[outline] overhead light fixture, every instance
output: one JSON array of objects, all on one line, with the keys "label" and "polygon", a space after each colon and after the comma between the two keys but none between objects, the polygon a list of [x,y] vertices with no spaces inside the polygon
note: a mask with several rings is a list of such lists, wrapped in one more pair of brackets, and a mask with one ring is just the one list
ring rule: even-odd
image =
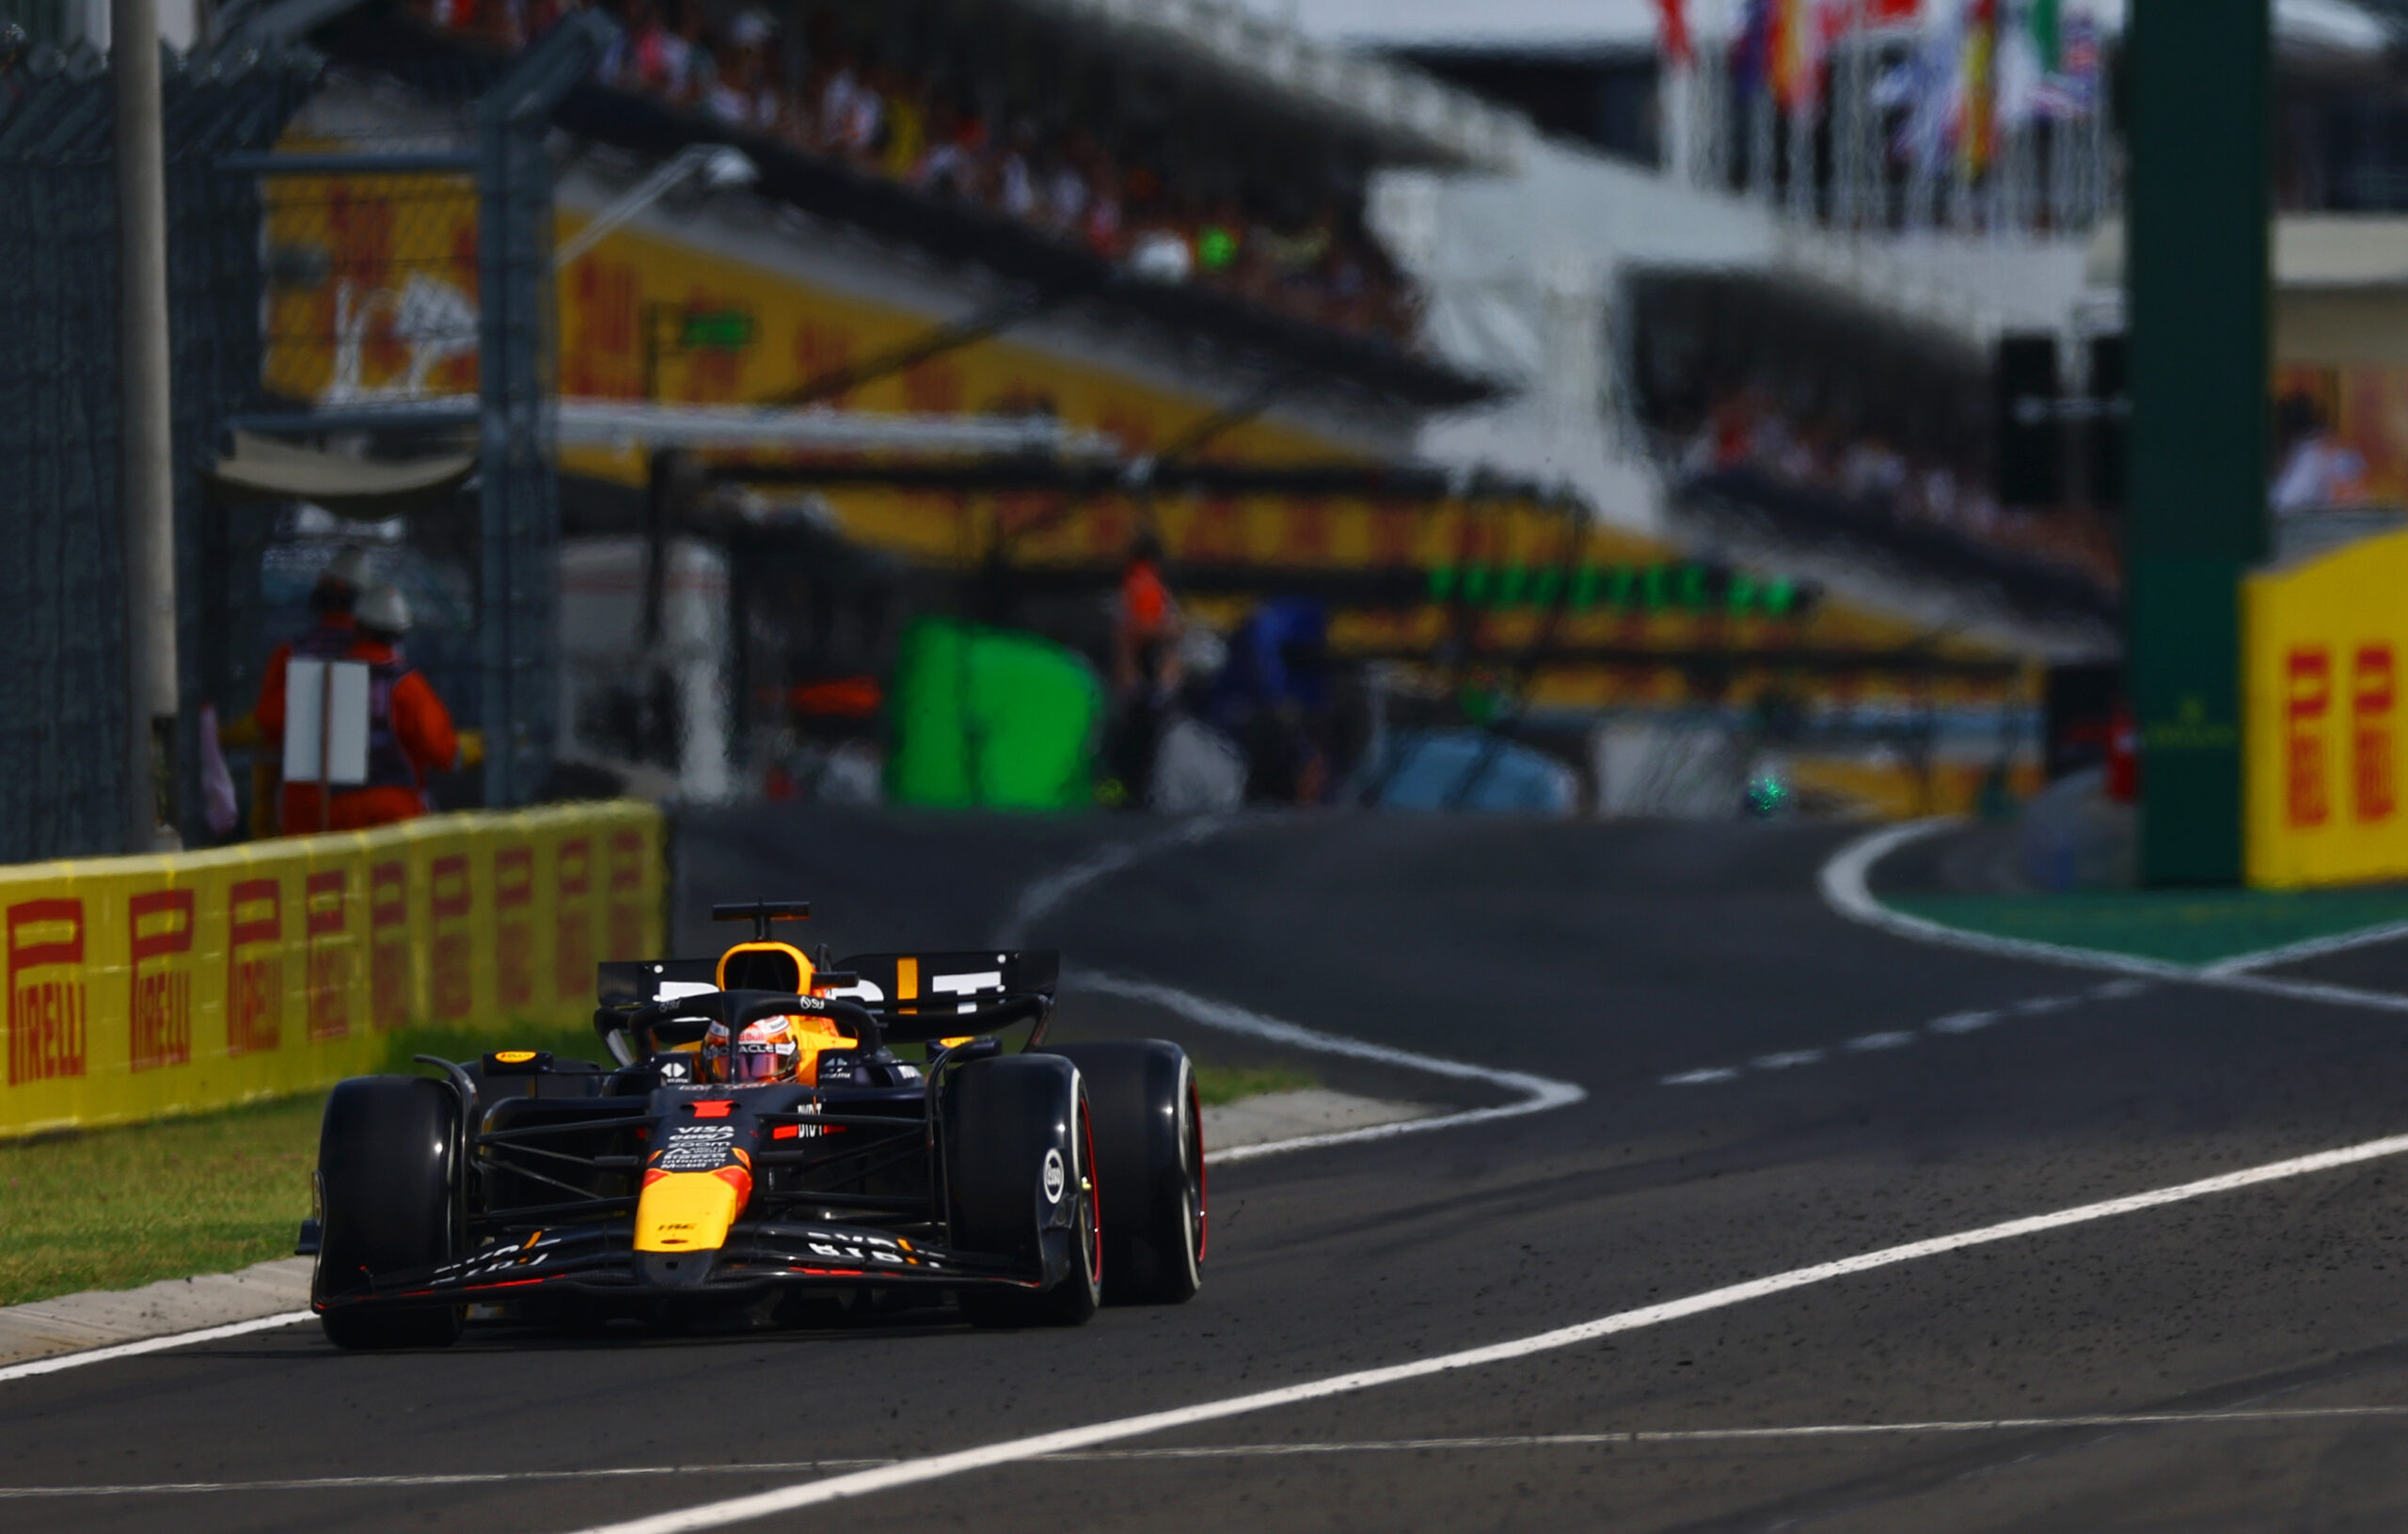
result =
[{"label": "overhead light fixture", "polygon": [[752,184],[759,177],[758,167],[742,150],[724,144],[689,145],[601,211],[575,234],[556,246],[551,264],[556,274],[597,245],[602,240],[686,182],[698,178],[711,190],[733,190]]}]

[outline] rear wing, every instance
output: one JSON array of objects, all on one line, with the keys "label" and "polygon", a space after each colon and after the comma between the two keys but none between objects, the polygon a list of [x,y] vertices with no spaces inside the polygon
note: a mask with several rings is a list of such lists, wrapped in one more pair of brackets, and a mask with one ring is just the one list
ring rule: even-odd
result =
[{"label": "rear wing", "polygon": [[706,958],[604,962],[597,966],[597,1003],[604,1006],[626,1006],[717,989],[717,959]]},{"label": "rear wing", "polygon": [[877,1014],[890,1041],[920,1041],[989,1033],[1027,1020],[1037,1024],[1030,1044],[1041,1037],[1058,983],[1059,954],[1052,950],[998,951],[990,950],[859,955],[840,960],[836,969],[850,977],[848,984],[830,988],[829,994],[852,1000]]},{"label": "rear wing", "polygon": [[911,1010],[943,1008],[961,1012],[1003,999],[1053,993],[1058,982],[1059,956],[1055,951],[980,951],[859,955],[840,960],[834,969],[853,977],[851,983],[830,991],[880,1010],[917,1003]]},{"label": "rear wing", "polygon": [[[988,1033],[1026,1021],[1037,1024],[1029,1043],[1037,1042],[1054,1004],[1059,972],[1059,954],[1051,950],[990,950],[862,955],[842,959],[827,974],[826,995],[852,1001],[872,1013],[889,1041],[911,1042]],[[596,1029],[608,1040],[628,1009],[716,991],[717,960],[689,958],[611,962],[598,965]]]}]

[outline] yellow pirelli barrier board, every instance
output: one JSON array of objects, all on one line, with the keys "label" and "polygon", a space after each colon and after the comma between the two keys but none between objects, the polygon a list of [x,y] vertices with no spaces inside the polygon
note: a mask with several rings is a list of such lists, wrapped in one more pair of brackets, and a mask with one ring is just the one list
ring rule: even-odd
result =
[{"label": "yellow pirelli barrier board", "polygon": [[656,807],[630,802],[434,817],[374,831],[293,838],[209,852],[64,862],[0,869],[8,986],[5,1086],[0,1086],[0,1137],[135,1121],[309,1089],[382,1065],[388,1032],[415,1024],[505,1031],[511,1023],[576,1023],[592,1016],[596,961],[653,956],[662,945],[664,821]]},{"label": "yellow pirelli barrier board", "polygon": [[2408,530],[2371,538],[2298,564],[2249,576],[2242,590],[2246,867],[2251,884],[2279,889],[2408,878],[2408,814],[2400,779],[2403,656],[2408,656]]}]

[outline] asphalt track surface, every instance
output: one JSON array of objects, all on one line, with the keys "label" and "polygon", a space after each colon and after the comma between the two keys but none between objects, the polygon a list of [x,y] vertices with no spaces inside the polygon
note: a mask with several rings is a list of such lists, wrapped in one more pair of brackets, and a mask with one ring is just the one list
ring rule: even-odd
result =
[{"label": "asphalt track surface", "polygon": [[[1816,898],[1815,871],[1847,833],[1811,827],[1614,827],[1357,817],[1243,822],[1084,882],[1030,925],[1075,961],[1361,1038],[1578,1083],[1587,1099],[1551,1113],[1231,1166],[1214,1178],[1208,1287],[1185,1308],[1108,1310],[1080,1331],[982,1334],[923,1320],[811,1334],[580,1338],[484,1332],[442,1353],[347,1357],[300,1326],[0,1384],[0,1526],[11,1529],[578,1529],[803,1481],[864,1463],[927,1455],[1494,1343],[1837,1257],[2408,1132],[2408,1055],[2399,1014],[2109,976],[1919,944],[1842,921]],[[2408,1511],[2408,1158],[2400,1156],[1898,1265],[1530,1357],[1133,1440],[1087,1455],[982,1470],[752,1526],[1054,1529],[2398,1529]],[[678,846],[689,911],[713,897],[810,895],[836,950],[988,941],[1030,880],[1159,829],[1141,821],[959,821],[789,813],[689,821]],[[1132,1001],[1067,995],[1069,1028],[1171,1032],[1209,1056],[1247,1052]],[[2334,956],[2284,973],[2375,988],[2408,989],[2408,945]],[[7,1489],[321,1481],[371,1483],[24,1496]]]}]

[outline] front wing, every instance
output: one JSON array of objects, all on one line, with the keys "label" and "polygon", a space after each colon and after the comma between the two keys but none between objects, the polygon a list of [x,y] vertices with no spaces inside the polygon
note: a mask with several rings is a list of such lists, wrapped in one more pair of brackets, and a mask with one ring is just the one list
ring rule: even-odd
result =
[{"label": "front wing", "polygon": [[506,1305],[555,1296],[593,1301],[721,1300],[737,1305],[779,1287],[856,1288],[864,1284],[1036,1289],[1043,1276],[1000,1257],[953,1251],[863,1227],[803,1222],[739,1222],[718,1251],[635,1252],[632,1222],[619,1222],[537,1232],[516,1245],[495,1246],[430,1269],[374,1276],[365,1287],[315,1302],[318,1312],[454,1304]]}]

